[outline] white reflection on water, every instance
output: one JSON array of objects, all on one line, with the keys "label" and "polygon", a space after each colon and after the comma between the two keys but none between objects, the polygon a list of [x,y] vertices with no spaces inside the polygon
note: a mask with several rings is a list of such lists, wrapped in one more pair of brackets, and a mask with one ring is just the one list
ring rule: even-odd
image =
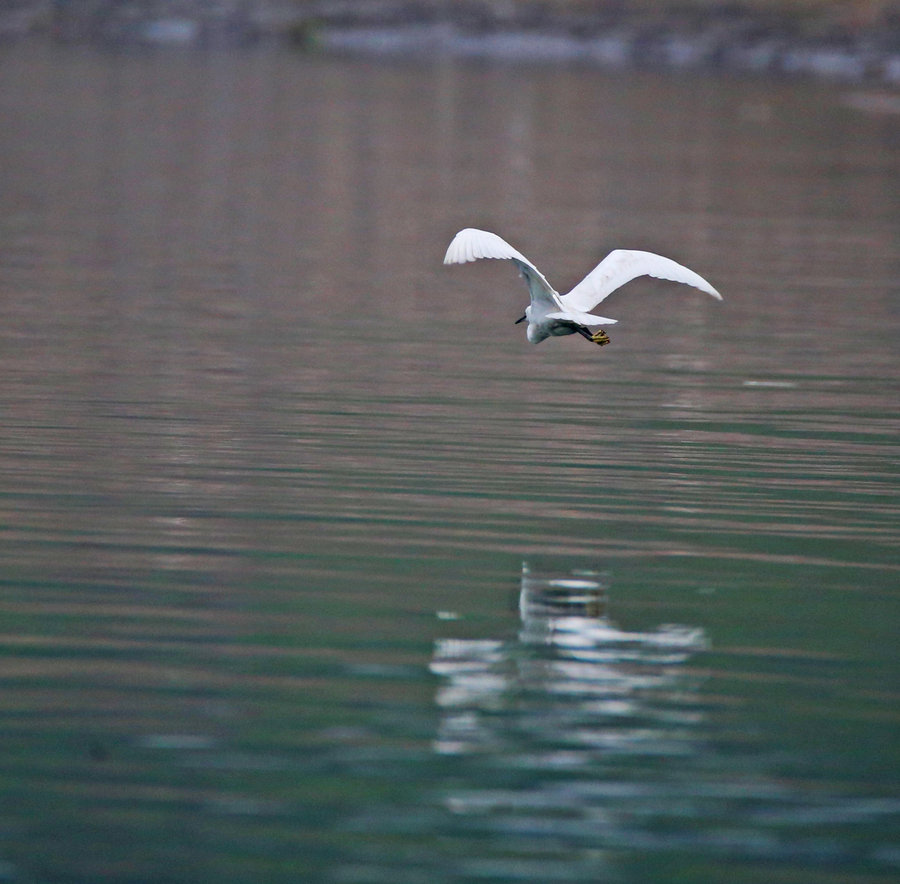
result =
[{"label": "white reflection on water", "polygon": [[[891,846],[875,838],[875,846],[855,843],[852,828],[865,822],[883,827],[898,811],[898,802],[882,798],[855,799],[788,782],[777,775],[773,758],[747,756],[742,734],[733,739],[724,733],[705,686],[718,673],[697,668],[698,659],[712,644],[701,627],[667,624],[641,631],[620,628],[610,617],[609,583],[595,572],[539,573],[524,565],[519,596],[521,627],[516,639],[443,639],[436,641],[430,670],[441,679],[435,698],[440,715],[433,751],[472,772],[444,790],[439,800],[462,832],[526,841],[529,848],[565,862],[567,880],[603,880],[627,875],[614,860],[617,851],[687,852],[694,856],[788,863],[864,862],[877,867],[892,863]],[[531,869],[516,858],[492,858],[492,868],[513,880],[548,880],[547,868]],[[458,861],[459,872],[480,875],[487,857],[474,855]],[[839,834],[821,828],[838,825],[848,828]]]},{"label": "white reflection on water", "polygon": [[584,764],[599,754],[678,756],[694,751],[695,729],[702,716],[694,699],[700,677],[686,666],[692,656],[708,647],[707,637],[701,628],[666,624],[642,633],[622,630],[607,617],[607,587],[600,575],[584,571],[557,577],[534,572],[527,564],[523,566],[519,604],[522,625],[518,642],[484,639],[438,639],[430,669],[443,680],[435,699],[442,713],[434,750],[445,755],[482,751],[513,743],[526,744],[528,753],[538,752],[528,763],[558,767]]},{"label": "white reflection on water", "polygon": [[[514,640],[437,640],[430,669],[442,679],[435,698],[441,714],[433,747],[437,754],[493,769],[480,788],[472,778],[442,794],[443,805],[462,830],[487,830],[502,844],[520,838],[529,845],[527,853],[519,851],[509,857],[473,854],[458,861],[457,872],[464,877],[490,874],[508,880],[610,880],[620,875],[609,847],[633,843],[651,818],[686,797],[684,791],[667,788],[673,761],[702,754],[704,713],[697,699],[702,676],[689,667],[691,659],[710,645],[702,628],[665,624],[646,631],[627,631],[608,618],[608,586],[603,576],[593,572],[542,574],[524,564],[518,601],[522,627]],[[523,861],[531,853],[541,860]]]}]

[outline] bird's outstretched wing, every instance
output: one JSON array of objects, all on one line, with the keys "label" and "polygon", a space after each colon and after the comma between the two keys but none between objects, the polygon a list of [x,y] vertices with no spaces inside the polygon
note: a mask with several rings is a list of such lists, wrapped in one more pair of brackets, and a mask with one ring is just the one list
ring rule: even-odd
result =
[{"label": "bird's outstretched wing", "polygon": [[505,259],[513,261],[528,285],[532,303],[540,303],[547,309],[559,309],[562,305],[558,294],[550,285],[544,276],[529,260],[500,237],[490,232],[472,228],[467,228],[458,232],[449,245],[444,260],[444,264],[464,263],[481,259]]},{"label": "bird's outstretched wing", "polygon": [[633,279],[642,276],[649,276],[691,285],[721,300],[721,295],[704,279],[696,273],[672,260],[650,252],[630,250],[614,250],[590,273],[568,293],[559,298],[566,309],[588,311],[601,302],[614,291]]}]

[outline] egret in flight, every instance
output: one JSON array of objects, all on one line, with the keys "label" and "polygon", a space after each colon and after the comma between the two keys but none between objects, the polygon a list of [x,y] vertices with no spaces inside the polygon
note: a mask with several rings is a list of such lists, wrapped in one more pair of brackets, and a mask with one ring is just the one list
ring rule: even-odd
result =
[{"label": "egret in flight", "polygon": [[587,313],[614,291],[637,277],[649,276],[691,285],[721,301],[721,295],[708,282],[696,273],[672,260],[650,252],[630,250],[614,250],[567,294],[561,295],[553,289],[535,265],[496,234],[468,227],[457,233],[448,248],[443,264],[460,264],[484,258],[512,260],[529,287],[530,303],[517,323],[527,320],[527,340],[535,345],[550,336],[559,336],[577,333],[601,347],[611,340],[602,329],[592,332],[589,327],[613,324],[618,320]]}]

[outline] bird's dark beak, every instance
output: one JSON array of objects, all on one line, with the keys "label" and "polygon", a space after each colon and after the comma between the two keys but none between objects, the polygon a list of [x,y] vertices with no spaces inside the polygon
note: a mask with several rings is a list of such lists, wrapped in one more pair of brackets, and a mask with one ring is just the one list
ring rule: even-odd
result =
[{"label": "bird's dark beak", "polygon": [[526,320],[526,315],[523,315],[522,317],[517,320],[516,320],[514,324],[518,324]]}]

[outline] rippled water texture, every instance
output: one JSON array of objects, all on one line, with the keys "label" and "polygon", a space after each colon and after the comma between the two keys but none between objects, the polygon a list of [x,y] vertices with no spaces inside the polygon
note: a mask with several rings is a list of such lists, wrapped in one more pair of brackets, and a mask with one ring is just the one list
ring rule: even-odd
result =
[{"label": "rippled water texture", "polygon": [[[0,408],[0,879],[22,882],[726,882],[886,883],[900,875],[897,626],[898,621],[900,180],[900,118],[833,86],[609,74],[572,68],[355,61],[277,53],[110,53],[20,44],[0,54]],[[565,291],[614,246],[656,250],[693,267],[724,293],[723,303],[675,284],[639,281],[604,304],[612,343],[601,349],[575,336],[531,347],[517,325],[527,293],[509,264],[440,265],[449,237],[469,224],[499,231]]]}]

